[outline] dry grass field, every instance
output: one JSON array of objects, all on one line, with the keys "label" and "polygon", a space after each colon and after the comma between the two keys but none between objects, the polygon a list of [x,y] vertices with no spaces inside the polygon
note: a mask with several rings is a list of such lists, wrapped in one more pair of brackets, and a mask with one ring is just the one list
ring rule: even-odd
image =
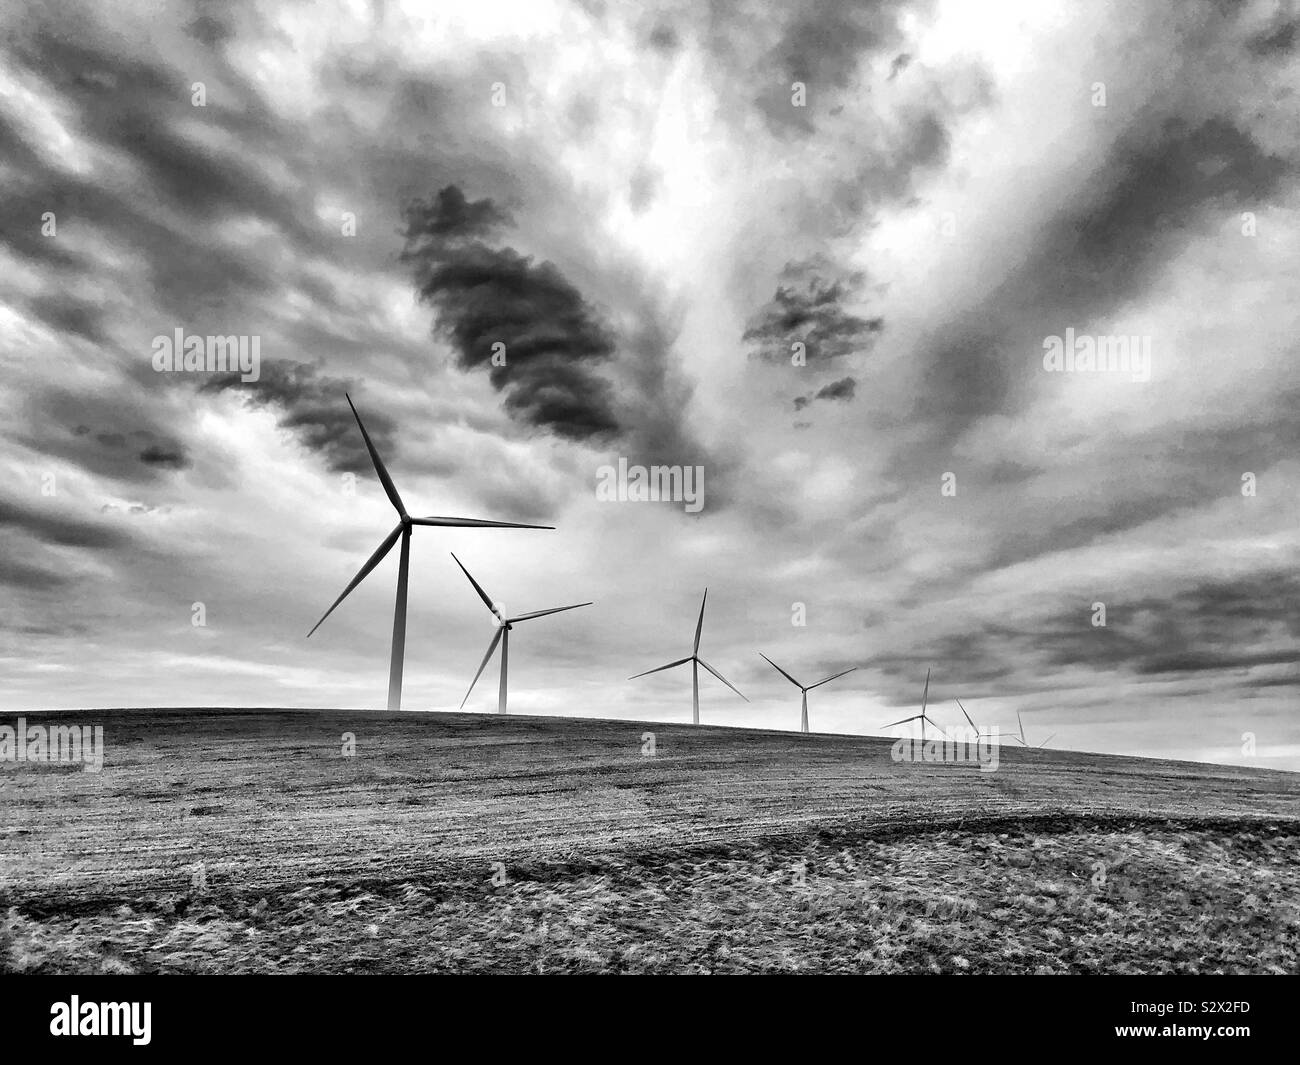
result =
[{"label": "dry grass field", "polygon": [[[1001,767],[894,763],[886,740],[654,723],[454,714],[189,710],[80,711],[76,722],[105,726],[105,764],[98,775],[67,766],[0,763],[0,972],[758,972],[1297,972],[1300,968],[1300,774],[1050,751],[1003,748]],[[343,757],[344,733],[355,735],[356,756]],[[654,755],[643,754],[645,732],[654,732]]]}]

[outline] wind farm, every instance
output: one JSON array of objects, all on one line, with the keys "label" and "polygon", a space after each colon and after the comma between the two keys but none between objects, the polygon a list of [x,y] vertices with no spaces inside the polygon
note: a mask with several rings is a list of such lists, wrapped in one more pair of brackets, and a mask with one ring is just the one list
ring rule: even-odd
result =
[{"label": "wind farm", "polygon": [[[748,703],[750,698],[701,656],[709,588],[701,598],[689,654],[627,679],[691,666],[692,723],[509,714],[510,637],[518,625],[595,606],[591,600],[509,614],[454,551],[449,555],[490,617],[495,630],[459,705],[462,711],[495,654],[500,656],[496,715],[401,712],[412,528],[533,530],[554,526],[458,517],[411,517],[352,399],[346,397],[367,456],[399,521],[308,634],[309,638],[400,542],[387,711],[141,711],[109,714],[115,745],[106,764],[128,784],[94,809],[106,823],[141,826],[90,879],[67,870],[89,866],[80,789],[50,791],[51,775],[24,777],[16,798],[40,816],[41,849],[0,832],[0,905],[21,916],[40,898],[44,918],[11,917],[0,968],[42,971],[207,971],[284,971],[288,948],[276,945],[280,928],[288,928],[309,972],[357,968],[356,941],[384,944],[361,964],[371,971],[403,971],[411,964],[443,971],[751,972],[781,970],[770,951],[715,953],[699,968],[706,912],[657,913],[658,933],[631,932],[588,910],[592,876],[624,887],[597,891],[600,907],[621,909],[646,882],[666,883],[681,893],[697,878],[724,885],[773,943],[819,943],[809,971],[910,972],[914,967],[828,939],[770,893],[781,863],[820,867],[819,889],[835,899],[889,876],[893,889],[923,900],[927,917],[969,936],[971,913],[951,893],[963,889],[989,908],[1007,884],[999,853],[1015,854],[1018,870],[1051,856],[1051,876],[1077,878],[1092,853],[1120,863],[1158,838],[1168,846],[1223,846],[1240,837],[1266,841],[1252,859],[1263,874],[1300,889],[1300,867],[1286,858],[1300,841],[1300,777],[1284,774],[1045,750],[1054,733],[1031,747],[1018,709],[1018,748],[967,771],[956,762],[903,756],[885,739],[810,731],[809,692],[860,671],[854,664],[806,684],[761,650],[758,657],[801,693],[798,731],[700,725],[700,669]],[[983,946],[958,960],[905,933],[900,940],[932,971],[1022,972],[1027,963],[1000,955],[997,935],[1038,936],[1044,928],[1032,912],[975,924]],[[511,907],[562,927],[567,940],[507,948],[474,866],[493,855],[493,882]],[[203,953],[171,954],[172,922],[196,905],[224,932]],[[906,901],[878,924],[844,912],[836,920],[875,944],[897,942],[910,912]],[[1121,939],[1094,934],[1090,953],[1052,971],[1088,971],[1124,956]],[[1219,963],[1234,971],[1258,971],[1260,955],[1244,923]],[[919,712],[888,723],[948,735],[930,713],[931,668],[926,669]],[[160,931],[146,937],[121,916],[147,904],[161,898]],[[1210,871],[1225,905],[1238,905],[1237,866],[1227,859]],[[1009,889],[1053,907],[1061,892],[1035,873]],[[540,909],[525,872],[512,884],[510,869],[542,871],[556,887]],[[1206,943],[1168,938],[1174,964],[1194,967]],[[246,786],[293,811],[268,824]],[[162,752],[176,791],[160,800],[153,768]],[[1157,887],[1162,870],[1145,882],[1119,879],[1120,898]],[[1071,907],[1094,907],[1095,874],[1070,899]],[[979,747],[991,738],[954,697]],[[976,857],[938,860],[934,842]],[[1264,965],[1291,965],[1295,951],[1282,948]],[[434,916],[425,904],[437,897],[456,912]],[[888,869],[925,869],[936,860],[935,874],[897,875]],[[896,855],[870,873],[882,844]],[[1165,907],[1170,921],[1191,917],[1179,904]],[[88,928],[110,951],[81,942]],[[928,875],[944,877],[938,903]],[[233,935],[260,944],[232,950]],[[346,849],[333,826],[349,823]],[[69,927],[60,906],[83,916]],[[1052,957],[1046,941],[1033,970]],[[203,752],[222,752],[210,771]],[[403,839],[400,856],[384,841]]]},{"label": "wind farm", "polygon": [[[19,3],[0,6],[0,123],[7,196],[0,236],[0,876],[0,973],[105,977],[102,1006],[154,1002],[160,1052],[193,1031],[293,1041],[346,1029],[381,1054],[443,1007],[386,1001],[382,986],[307,1019],[265,994],[263,1024],[205,994],[172,996],[211,1015],[191,1025],[134,976],[183,974],[1300,974],[1300,300],[1300,148],[1294,134],[1300,19],[1293,3],[855,3],[849,0],[688,4],[138,0]],[[1067,1034],[1056,989],[1048,1010],[1017,998],[1011,1041],[1049,1046]],[[995,983],[953,999],[965,1017],[1008,1006]],[[1112,1016],[1073,1002],[1070,1029],[1106,1030]],[[915,1030],[916,995],[872,1003]],[[43,1002],[10,1025],[46,1037]],[[71,1004],[48,1037],[74,1036]],[[1176,988],[1161,1003],[1219,1000]]]},{"label": "wind farm", "polygon": [[[0,824],[24,826],[0,835],[0,968],[20,972],[869,973],[1291,972],[1297,956],[1288,935],[1260,935],[1264,914],[1281,923],[1300,889],[1300,776],[1267,770],[1014,747],[1006,749],[996,773],[935,763],[890,761],[888,739],[709,725],[487,713],[160,708],[100,712],[108,743],[103,777],[51,767],[4,768]],[[27,717],[53,725],[59,714]]]},{"label": "wind farm", "polygon": [[388,499],[398,515],[398,523],[368,559],[350,582],[307,634],[308,639],[347,597],[379,564],[400,540],[400,553],[393,621],[387,708],[391,711],[400,710],[405,650],[410,547],[412,529],[417,526],[457,528],[526,529],[551,529],[555,527],[469,518],[436,516],[416,518],[410,516],[349,395],[345,395],[378,478]]}]

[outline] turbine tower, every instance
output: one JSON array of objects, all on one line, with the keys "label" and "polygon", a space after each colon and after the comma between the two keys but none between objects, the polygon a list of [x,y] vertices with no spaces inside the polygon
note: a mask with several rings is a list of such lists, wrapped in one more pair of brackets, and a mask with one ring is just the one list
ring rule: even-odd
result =
[{"label": "turbine tower", "polygon": [[759,651],[761,657],[793,684],[802,691],[801,733],[809,733],[807,692],[814,688],[854,671],[858,667],[853,667],[819,681],[812,685],[804,686],[791,675]]},{"label": "turbine tower", "polygon": [[[1017,711],[1017,716],[1019,727],[1019,742],[1024,746],[1029,746],[1025,737],[1023,727],[1023,722],[1019,711]],[[1055,733],[1053,733],[1040,743],[1034,746],[1037,748],[1042,748],[1054,737]]]},{"label": "turbine tower", "polygon": [[508,618],[503,615],[501,611],[456,556],[452,553],[453,558],[464,573],[480,597],[496,619],[497,630],[461,705],[462,709],[478,680],[499,643],[501,644],[501,660],[498,713],[507,714],[507,680],[509,632],[515,623],[593,604],[589,602],[542,610]]},{"label": "turbine tower", "polygon": [[888,728],[915,720],[921,720],[922,742],[925,743],[925,726],[927,722],[943,735],[948,736],[945,732],[927,716],[925,712],[928,698],[928,689],[930,678],[930,671],[928,668],[923,695],[922,710],[920,714],[893,723],[883,727]]},{"label": "turbine tower", "polygon": [[399,517],[399,523],[381,543],[352,580],[308,634],[308,639],[349,594],[384,558],[400,538],[401,546],[394,616],[388,699],[388,711],[400,711],[406,623],[410,541],[412,526],[550,529],[554,527],[465,518],[435,516],[418,518],[410,517],[389,474],[371,440],[349,395],[345,393],[382,486]]},{"label": "turbine tower", "polygon": [[702,603],[695,635],[692,655],[636,675],[628,679],[633,679],[676,667],[688,662],[692,664],[693,698],[693,724],[699,725],[699,697],[698,668],[702,666],[748,703],[747,698],[718,672],[698,655],[707,595],[706,587]]}]

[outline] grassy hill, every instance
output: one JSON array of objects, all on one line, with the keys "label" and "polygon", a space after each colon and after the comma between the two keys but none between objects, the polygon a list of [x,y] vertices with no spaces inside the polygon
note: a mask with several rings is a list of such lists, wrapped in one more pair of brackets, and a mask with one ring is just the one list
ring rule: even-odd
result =
[{"label": "grassy hill", "polygon": [[[0,968],[27,971],[373,971],[404,970],[569,971],[1296,971],[1300,911],[1300,774],[1044,750],[1003,749],[995,773],[970,765],[897,763],[884,739],[624,721],[448,714],[188,709],[78,712],[75,721],[105,726],[105,765],[98,775],[65,766],[0,764]],[[355,736],[355,756],[343,757],[344,733]]]}]

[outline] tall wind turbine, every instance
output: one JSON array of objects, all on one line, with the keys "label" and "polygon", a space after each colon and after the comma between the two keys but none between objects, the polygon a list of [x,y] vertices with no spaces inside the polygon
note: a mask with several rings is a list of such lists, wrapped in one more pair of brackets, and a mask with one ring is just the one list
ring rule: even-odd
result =
[{"label": "tall wind turbine", "polygon": [[[1024,746],[1029,746],[1025,737],[1023,727],[1023,722],[1019,711],[1017,711],[1017,716],[1019,727],[1019,742]],[[1055,733],[1053,733],[1040,743],[1034,746],[1037,748],[1042,748],[1054,737]]]},{"label": "tall wind turbine", "polygon": [[349,395],[345,393],[384,491],[399,515],[399,523],[381,543],[352,580],[308,634],[308,639],[348,595],[384,558],[400,538],[401,546],[393,627],[388,704],[389,711],[400,710],[406,623],[410,539],[413,526],[550,529],[554,527],[465,518],[435,516],[415,518],[409,516],[389,474],[371,440]]},{"label": "tall wind turbine", "polygon": [[807,691],[854,671],[858,667],[853,667],[819,681],[812,685],[804,686],[765,655],[759,652],[761,657],[776,669],[802,692],[801,732],[809,733]]},{"label": "tall wind turbine", "polygon": [[537,611],[506,619],[501,611],[456,556],[452,552],[452,557],[473,586],[481,599],[496,618],[497,630],[461,705],[462,709],[478,680],[499,643],[501,644],[501,660],[498,713],[507,714],[507,681],[509,633],[515,623],[593,604],[589,602]]},{"label": "tall wind turbine", "polygon": [[883,727],[888,728],[915,720],[921,720],[922,742],[925,743],[925,726],[927,722],[943,735],[948,735],[925,713],[928,697],[928,689],[930,678],[930,672],[928,668],[923,697],[922,713],[899,721]]},{"label": "tall wind turbine", "polygon": [[693,697],[693,724],[699,725],[699,701],[698,668],[702,666],[748,703],[747,698],[718,672],[698,655],[707,594],[706,587],[696,630],[692,655],[645,672],[635,675],[632,679],[673,668],[688,662],[692,663]]}]

